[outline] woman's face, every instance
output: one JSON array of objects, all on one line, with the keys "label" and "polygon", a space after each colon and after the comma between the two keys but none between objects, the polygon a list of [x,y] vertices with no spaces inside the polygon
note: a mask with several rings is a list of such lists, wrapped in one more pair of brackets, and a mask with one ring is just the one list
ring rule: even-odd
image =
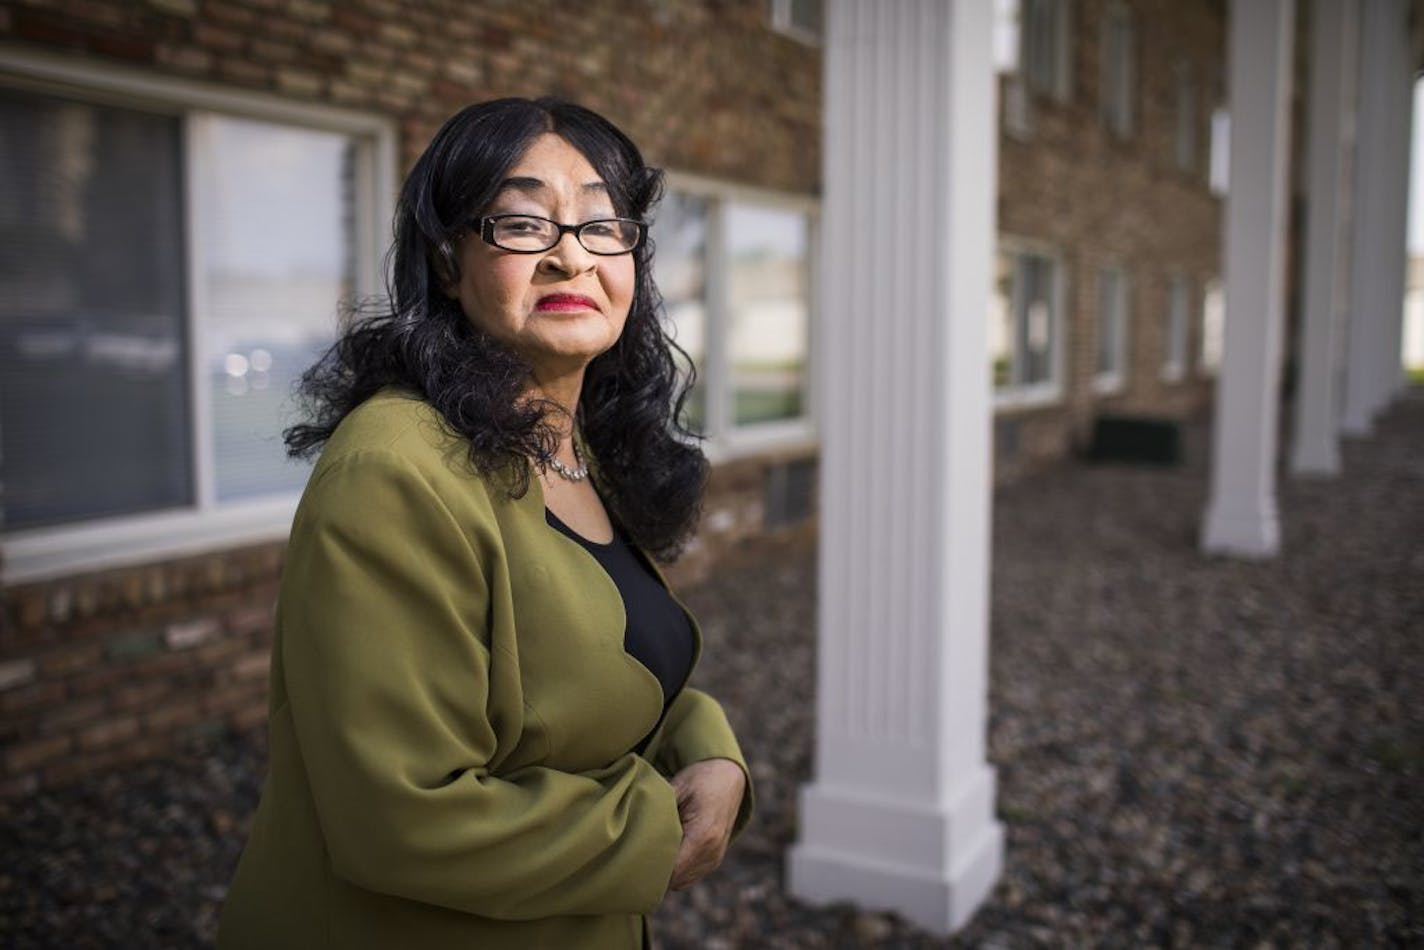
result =
[{"label": "woman's face", "polygon": [[[460,280],[450,291],[474,325],[509,346],[533,368],[536,382],[582,371],[589,361],[614,345],[622,331],[635,293],[634,255],[600,256],[587,252],[569,232],[554,247],[540,253],[515,253],[487,244],[476,231],[469,232],[460,249]],[[483,214],[517,213],[535,215],[568,225],[616,215],[612,201],[602,180],[584,156],[562,138],[550,133],[539,136],[509,171],[503,185]]]}]

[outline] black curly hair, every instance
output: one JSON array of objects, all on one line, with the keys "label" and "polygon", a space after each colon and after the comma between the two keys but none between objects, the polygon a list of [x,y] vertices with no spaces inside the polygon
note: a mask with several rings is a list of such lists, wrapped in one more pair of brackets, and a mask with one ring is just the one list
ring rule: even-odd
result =
[{"label": "black curly hair", "polygon": [[[306,420],[284,431],[288,454],[305,458],[317,453],[346,415],[385,386],[414,391],[433,405],[452,429],[469,441],[469,461],[480,474],[499,478],[517,498],[529,489],[530,459],[548,458],[558,445],[557,405],[523,398],[531,369],[506,346],[476,328],[444,288],[459,279],[457,247],[471,219],[491,202],[507,172],[541,133],[555,133],[583,154],[608,187],[617,215],[643,220],[662,194],[663,172],[646,164],[635,144],[613,124],[587,108],[555,98],[503,98],[466,107],[443,124],[404,182],[397,207],[386,298],[351,305],[343,334],[302,377],[298,389]],[[616,521],[634,542],[663,562],[674,559],[695,527],[709,463],[681,420],[681,408],[694,379],[689,360],[679,365],[660,318],[661,298],[652,278],[652,242],[647,240],[634,253],[636,283],[629,315],[616,345],[591,361],[585,373],[578,409],[578,428],[592,457],[593,479]]]}]

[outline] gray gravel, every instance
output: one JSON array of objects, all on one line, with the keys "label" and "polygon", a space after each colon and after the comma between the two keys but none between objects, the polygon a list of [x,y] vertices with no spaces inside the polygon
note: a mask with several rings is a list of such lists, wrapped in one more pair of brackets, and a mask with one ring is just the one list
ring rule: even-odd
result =
[{"label": "gray gravel", "polygon": [[[715,877],[666,902],[654,921],[663,948],[1026,946],[1424,946],[1424,503],[1424,394],[1415,393],[1385,419],[1375,438],[1345,446],[1346,477],[1335,482],[1281,481],[1284,555],[1259,564],[1201,557],[1195,547],[1204,499],[1203,431],[1193,432],[1189,463],[1181,469],[1067,466],[1001,491],[996,498],[990,744],[1007,838],[1006,872],[975,920],[954,941],[937,941],[891,915],[802,906],[782,890],[783,852],[794,841],[796,790],[808,779],[813,721],[814,552],[801,546],[765,554],[689,593],[709,640],[698,679],[725,701],[759,781],[759,818]],[[180,757],[0,808],[0,943],[14,947],[205,947],[260,786],[262,736],[234,736]]]}]

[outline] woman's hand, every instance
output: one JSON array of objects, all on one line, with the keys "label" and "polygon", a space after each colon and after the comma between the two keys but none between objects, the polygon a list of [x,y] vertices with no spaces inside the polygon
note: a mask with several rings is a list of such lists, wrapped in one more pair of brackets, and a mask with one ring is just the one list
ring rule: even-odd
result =
[{"label": "woman's hand", "polygon": [[673,891],[686,889],[719,866],[726,851],[745,788],[745,777],[740,767],[730,759],[715,758],[694,763],[679,771],[670,781],[676,793],[683,837],[669,886]]}]

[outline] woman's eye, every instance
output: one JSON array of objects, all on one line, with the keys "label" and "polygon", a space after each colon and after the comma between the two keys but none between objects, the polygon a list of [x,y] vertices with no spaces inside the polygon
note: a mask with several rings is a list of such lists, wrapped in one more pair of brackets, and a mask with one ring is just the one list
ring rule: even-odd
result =
[{"label": "woman's eye", "polygon": [[542,230],[542,223],[534,219],[524,218],[514,218],[512,219],[506,219],[501,223],[505,230],[514,233],[528,233],[537,232]]},{"label": "woman's eye", "polygon": [[590,236],[597,237],[612,237],[616,232],[617,226],[616,222],[608,221],[594,221],[584,225],[584,233]]}]

